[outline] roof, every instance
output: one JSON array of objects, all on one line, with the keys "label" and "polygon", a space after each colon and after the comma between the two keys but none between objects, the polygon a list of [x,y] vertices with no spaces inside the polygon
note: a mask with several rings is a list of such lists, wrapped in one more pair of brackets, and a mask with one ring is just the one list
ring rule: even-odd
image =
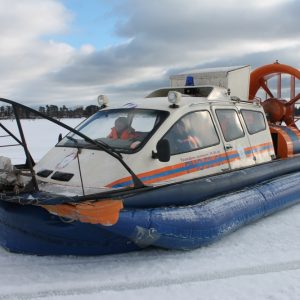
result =
[{"label": "roof", "polygon": [[212,73],[223,72],[225,73],[237,70],[244,68],[249,67],[249,65],[242,65],[244,66],[240,66],[222,67],[214,68],[198,69],[194,69],[186,71],[183,72],[176,75],[169,76],[171,77],[169,78],[175,77],[179,75],[186,75],[200,73]]},{"label": "roof", "polygon": [[[129,108],[133,108],[135,107],[145,109],[152,109],[159,110],[172,111],[174,108],[170,108],[170,104],[168,100],[168,91],[173,90],[177,91],[181,93],[181,98],[179,106],[183,108],[189,106],[193,104],[201,104],[199,103],[207,104],[211,102],[228,103],[232,102],[227,95],[227,90],[223,88],[214,86],[194,86],[192,87],[180,87],[172,88],[174,87],[162,88],[154,91],[149,95],[145,98],[134,100],[123,105],[119,106],[109,106],[108,109]],[[190,96],[193,94],[185,94],[180,90],[189,89],[195,89],[197,90],[202,88],[209,88],[210,92],[204,96],[199,96],[200,94],[194,96]]]}]

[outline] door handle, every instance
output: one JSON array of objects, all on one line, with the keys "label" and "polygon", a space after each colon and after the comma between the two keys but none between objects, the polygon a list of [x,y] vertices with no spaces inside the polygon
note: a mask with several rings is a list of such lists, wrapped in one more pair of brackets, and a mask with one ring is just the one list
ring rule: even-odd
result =
[{"label": "door handle", "polygon": [[226,145],[225,148],[225,150],[229,150],[233,149],[233,146],[231,145]]}]

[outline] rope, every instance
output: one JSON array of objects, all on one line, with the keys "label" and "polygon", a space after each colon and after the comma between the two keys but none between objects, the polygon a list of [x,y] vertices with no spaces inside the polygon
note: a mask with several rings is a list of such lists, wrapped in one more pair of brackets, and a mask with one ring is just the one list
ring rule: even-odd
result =
[{"label": "rope", "polygon": [[83,196],[85,196],[85,194],[83,182],[81,168],[79,157],[80,151],[79,147],[77,150],[78,150],[77,155],[76,154],[78,163],[79,171],[79,172],[81,184]]}]

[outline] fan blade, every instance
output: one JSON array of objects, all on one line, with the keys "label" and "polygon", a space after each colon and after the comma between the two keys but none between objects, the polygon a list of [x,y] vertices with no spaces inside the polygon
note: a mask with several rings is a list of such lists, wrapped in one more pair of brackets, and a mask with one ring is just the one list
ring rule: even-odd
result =
[{"label": "fan blade", "polygon": [[287,105],[292,105],[297,102],[300,98],[300,92],[298,95],[289,101],[288,100]]},{"label": "fan blade", "polygon": [[271,98],[274,98],[274,96],[266,84],[264,80],[260,80],[260,85]]}]

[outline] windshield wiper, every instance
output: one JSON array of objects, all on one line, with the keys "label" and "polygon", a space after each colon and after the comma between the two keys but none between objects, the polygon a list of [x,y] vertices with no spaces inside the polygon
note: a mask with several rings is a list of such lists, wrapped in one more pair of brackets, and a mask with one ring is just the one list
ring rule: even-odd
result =
[{"label": "windshield wiper", "polygon": [[121,153],[114,148],[110,146],[106,143],[102,141],[93,140],[97,145],[101,145],[103,147],[107,148],[109,150],[114,153],[122,159],[123,158]]},{"label": "windshield wiper", "polygon": [[[106,144],[92,139],[73,128],[53,118],[42,113],[22,104],[8,99],[2,98],[0,98],[1,103],[2,102],[7,103],[12,105],[14,109],[16,108],[20,108],[24,110],[32,113],[50,121],[72,132],[80,137],[81,137],[87,142],[96,146],[112,156],[118,160],[129,173],[131,175],[134,185],[134,187],[139,188],[146,187],[143,183],[137,176],[129,166],[124,161],[121,154],[117,151]],[[34,176],[33,174],[33,178],[35,178]],[[27,152],[29,151],[24,151]]]},{"label": "windshield wiper", "polygon": [[[102,141],[92,140],[93,142],[89,141],[91,140],[84,139],[85,141],[91,145],[98,147],[98,144],[101,144],[102,147],[106,147],[107,148],[112,152],[119,156],[121,159],[122,157],[121,153],[120,153],[114,148],[110,146],[104,142]],[[71,141],[78,147],[79,145],[78,139],[76,139],[70,136],[66,136],[67,139]]]},{"label": "windshield wiper", "polygon": [[70,136],[66,136],[67,139],[73,142],[78,146],[78,140]]}]

